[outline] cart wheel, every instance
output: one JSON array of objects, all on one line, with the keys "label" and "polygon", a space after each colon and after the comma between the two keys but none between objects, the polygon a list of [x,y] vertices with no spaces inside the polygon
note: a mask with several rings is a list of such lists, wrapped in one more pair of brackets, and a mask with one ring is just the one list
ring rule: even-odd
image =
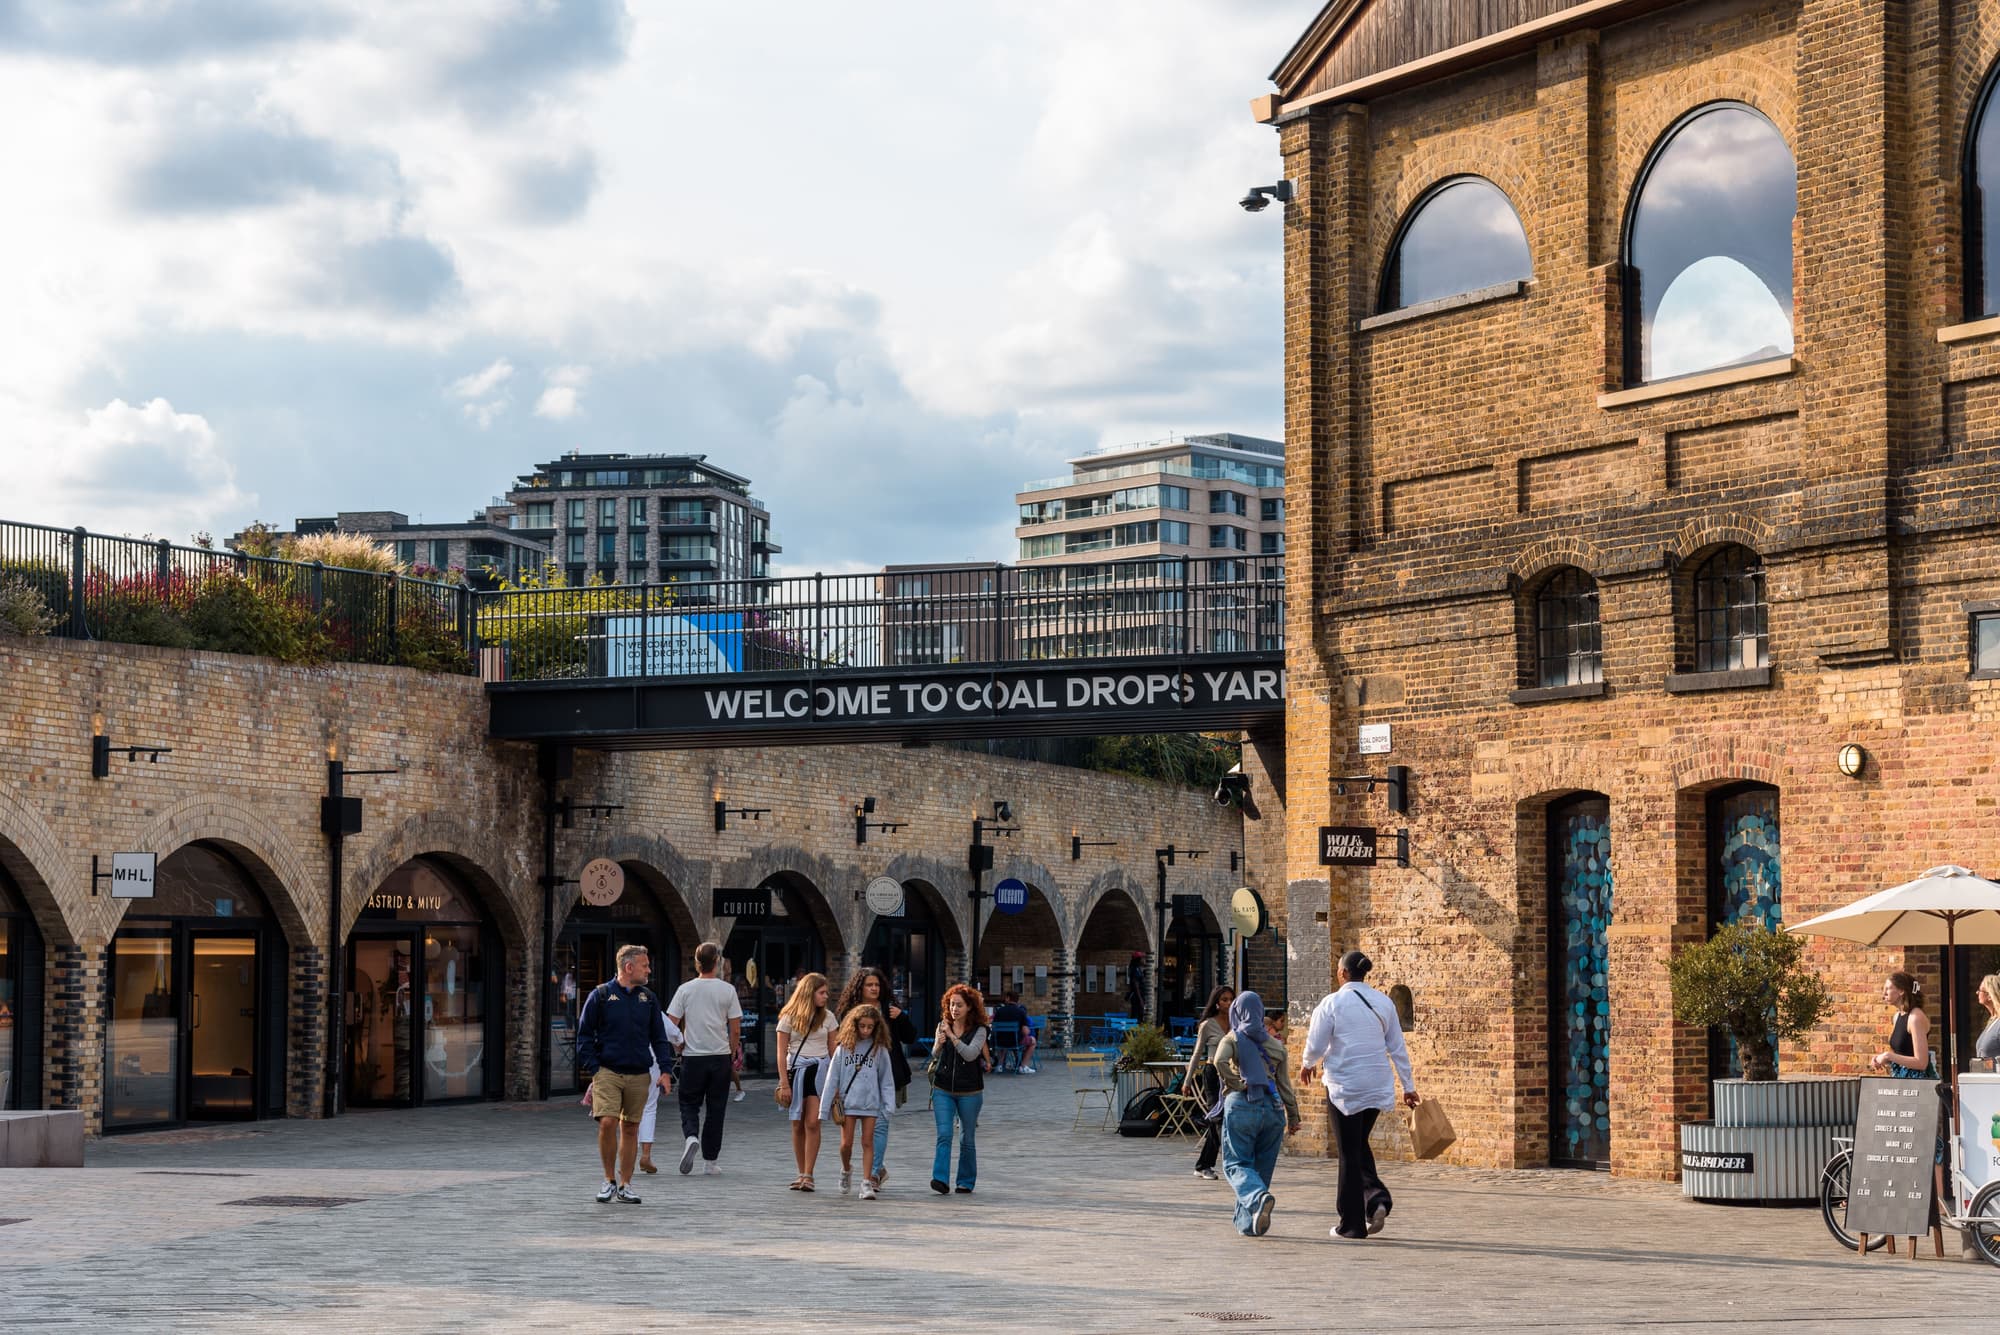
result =
[{"label": "cart wheel", "polygon": [[1973,1199],[1968,1214],[1967,1233],[1979,1255],[1989,1263],[2000,1266],[2000,1182],[1993,1182],[1982,1188]]},{"label": "cart wheel", "polygon": [[[1842,1246],[1851,1251],[1858,1251],[1859,1239],[1845,1229],[1845,1221],[1852,1160],[1851,1151],[1841,1151],[1829,1159],[1822,1171],[1819,1200],[1822,1216],[1828,1230]],[[1891,1240],[1885,1235],[1870,1237],[1868,1251],[1877,1251]]]}]

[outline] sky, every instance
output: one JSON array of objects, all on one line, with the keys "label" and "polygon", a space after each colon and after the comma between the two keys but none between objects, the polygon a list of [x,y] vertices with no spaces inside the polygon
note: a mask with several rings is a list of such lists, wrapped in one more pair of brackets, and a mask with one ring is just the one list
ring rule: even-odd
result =
[{"label": "sky", "polygon": [[1318,8],[1317,0],[697,4],[674,0],[456,0],[449,6],[326,0],[0,0],[0,247],[0,446],[11,487],[0,518],[174,538],[363,508],[459,522],[565,450],[697,453],[750,478],[785,549],[779,572],[866,569],[893,562],[1012,559],[1015,490],[1089,448],[1190,431],[1282,436],[1280,212],[1244,213],[1234,200],[1280,174],[1274,132],[1251,121],[1247,103]]}]

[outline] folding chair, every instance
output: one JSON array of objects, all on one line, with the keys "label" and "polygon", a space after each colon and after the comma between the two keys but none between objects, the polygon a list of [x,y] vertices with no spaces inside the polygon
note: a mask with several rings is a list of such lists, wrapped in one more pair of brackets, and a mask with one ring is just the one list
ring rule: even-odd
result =
[{"label": "folding chair", "polygon": [[1186,1092],[1174,1092],[1164,1096],[1165,1114],[1159,1135],[1163,1139],[1182,1135],[1193,1136],[1202,1133],[1201,1120],[1207,1111],[1198,1095]]},{"label": "folding chair", "polygon": [[[1113,1105],[1114,1089],[1113,1085],[1092,1083],[1075,1085],[1076,1111],[1072,1126],[1073,1131],[1081,1127],[1087,1112],[1097,1103],[1101,1102],[1099,1129],[1109,1127],[1114,1111]],[[1108,1077],[1103,1054],[1071,1052],[1065,1054],[1066,1063],[1076,1078],[1103,1081]]]}]

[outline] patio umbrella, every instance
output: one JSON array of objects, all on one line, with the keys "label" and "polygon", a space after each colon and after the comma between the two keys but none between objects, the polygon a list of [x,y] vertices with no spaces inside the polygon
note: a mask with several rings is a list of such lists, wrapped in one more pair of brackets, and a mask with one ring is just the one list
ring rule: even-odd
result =
[{"label": "patio umbrella", "polygon": [[1784,928],[1794,934],[1827,936],[1872,946],[1903,947],[1940,945],[1945,947],[1945,1052],[1954,1094],[1952,1113],[1956,1122],[1957,1063],[1953,1060],[1955,951],[1958,944],[2000,944],[2000,885],[1963,867],[1948,865],[1932,868],[1915,880],[1873,894],[1850,905]]}]

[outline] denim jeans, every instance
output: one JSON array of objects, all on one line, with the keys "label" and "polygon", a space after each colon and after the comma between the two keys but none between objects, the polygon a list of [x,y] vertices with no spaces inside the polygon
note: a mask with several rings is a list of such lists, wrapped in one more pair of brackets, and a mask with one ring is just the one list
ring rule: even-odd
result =
[{"label": "denim jeans", "polygon": [[932,1094],[932,1107],[937,1134],[932,1176],[933,1181],[950,1182],[952,1134],[954,1119],[962,1130],[956,1186],[973,1189],[976,1179],[976,1125],[984,1093],[952,1094],[937,1091]]},{"label": "denim jeans", "polygon": [[873,1139],[873,1164],[878,1177],[884,1168],[889,1132],[890,1116],[881,1116],[876,1118]]},{"label": "denim jeans", "polygon": [[1259,1207],[1267,1194],[1283,1142],[1287,1120],[1283,1102],[1269,1097],[1253,1101],[1241,1092],[1227,1095],[1222,1126],[1223,1173],[1235,1194],[1234,1223],[1239,1232],[1249,1236]]}]

